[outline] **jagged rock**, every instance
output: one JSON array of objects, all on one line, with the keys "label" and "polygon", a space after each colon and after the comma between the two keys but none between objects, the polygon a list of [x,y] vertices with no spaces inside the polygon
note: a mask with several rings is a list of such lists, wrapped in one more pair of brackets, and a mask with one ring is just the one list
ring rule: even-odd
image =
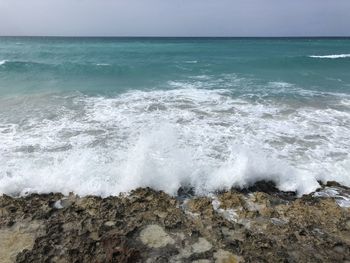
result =
[{"label": "jagged rock", "polygon": [[[317,192],[298,198],[292,194],[280,193],[270,184],[264,185],[260,184],[250,191],[234,189],[208,197],[196,197],[191,194],[184,195],[180,198],[171,197],[163,192],[150,189],[136,189],[128,195],[104,198],[91,196],[79,197],[72,194],[66,197],[61,194],[34,194],[26,197],[14,198],[4,195],[0,197],[0,262],[153,262],[273,262],[345,262],[350,260],[350,209],[339,202],[343,195],[349,195],[349,189],[338,184],[324,185]],[[337,195],[332,195],[334,187]]]}]

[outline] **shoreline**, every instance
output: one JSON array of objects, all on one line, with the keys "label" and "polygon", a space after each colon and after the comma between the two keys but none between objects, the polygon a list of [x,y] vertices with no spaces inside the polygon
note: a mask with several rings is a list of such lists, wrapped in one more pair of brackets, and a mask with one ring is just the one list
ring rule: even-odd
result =
[{"label": "shoreline", "polygon": [[350,258],[350,203],[345,202],[346,197],[350,197],[350,188],[330,182],[314,193],[298,197],[290,193],[279,192],[271,183],[261,182],[248,189],[242,190],[233,189],[210,196],[191,196],[190,191],[179,191],[181,198],[172,197],[161,191],[156,191],[149,188],[138,188],[126,196],[110,197],[87,196],[81,197],[72,194],[68,196],[60,194],[33,194],[23,197],[0,196],[0,238],[3,244],[0,248],[0,262],[99,262],[291,262],[347,262]]}]

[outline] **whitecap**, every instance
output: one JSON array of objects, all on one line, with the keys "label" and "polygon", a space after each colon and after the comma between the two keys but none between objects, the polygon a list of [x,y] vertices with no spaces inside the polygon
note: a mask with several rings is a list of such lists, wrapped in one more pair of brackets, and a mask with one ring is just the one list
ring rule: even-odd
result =
[{"label": "whitecap", "polygon": [[312,55],[308,57],[313,58],[318,58],[323,59],[321,58],[327,59],[331,59],[346,58],[350,58],[350,54],[337,54],[333,55]]},{"label": "whitecap", "polygon": [[211,78],[211,76],[207,75],[195,75],[197,76],[193,76],[189,77],[192,79],[205,80],[210,80]]},{"label": "whitecap", "polygon": [[286,82],[276,81],[274,82],[269,82],[268,84],[273,87],[282,88],[289,88],[294,86],[293,84]]},{"label": "whitecap", "polygon": [[3,65],[9,61],[7,60],[0,60],[0,66]]}]

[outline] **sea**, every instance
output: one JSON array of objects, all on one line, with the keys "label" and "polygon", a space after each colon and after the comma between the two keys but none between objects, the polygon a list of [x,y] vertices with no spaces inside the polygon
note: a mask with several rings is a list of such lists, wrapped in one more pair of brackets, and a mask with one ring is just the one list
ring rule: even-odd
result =
[{"label": "sea", "polygon": [[149,187],[175,195],[180,187],[193,189],[196,194],[205,195],[236,187],[247,187],[260,180],[273,181],[281,191],[295,191],[300,195],[309,193],[318,188],[321,182],[334,181],[350,187],[350,38],[76,38],[46,37],[0,37],[0,194],[20,196],[36,193],[60,192],[66,194],[110,196],[128,192],[139,187]]}]

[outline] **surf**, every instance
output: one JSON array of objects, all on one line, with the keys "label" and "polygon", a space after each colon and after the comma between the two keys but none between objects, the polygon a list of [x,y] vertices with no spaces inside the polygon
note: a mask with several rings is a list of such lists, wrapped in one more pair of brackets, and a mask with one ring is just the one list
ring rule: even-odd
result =
[{"label": "surf", "polygon": [[339,54],[337,55],[312,55],[308,57],[312,58],[327,59],[333,59],[346,58],[350,58],[350,54]]},{"label": "surf", "polygon": [[[66,194],[73,192],[82,195],[94,194],[103,196],[114,195],[132,190],[138,187],[150,187],[175,195],[180,187],[193,187],[196,194],[203,195],[233,187],[247,187],[260,180],[274,181],[280,190],[295,191],[300,195],[314,191],[319,186],[318,181],[337,181],[349,186],[349,163],[345,153],[350,145],[349,128],[343,122],[350,119],[349,111],[298,107],[292,105],[267,102],[252,103],[249,99],[242,97],[233,97],[224,90],[211,90],[191,88],[169,90],[131,91],[113,97],[91,96],[80,94],[67,96],[46,94],[30,97],[7,106],[7,110],[0,114],[1,163],[0,172],[0,193],[24,195],[30,193],[61,192]],[[17,107],[16,115],[11,114],[13,106]],[[340,104],[344,98],[339,97]]]}]

